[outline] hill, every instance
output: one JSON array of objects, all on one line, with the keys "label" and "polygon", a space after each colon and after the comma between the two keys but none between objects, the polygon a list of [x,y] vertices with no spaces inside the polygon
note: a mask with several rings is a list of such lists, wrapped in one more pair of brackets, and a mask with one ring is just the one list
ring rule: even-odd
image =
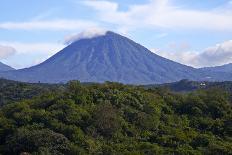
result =
[{"label": "hill", "polygon": [[[231,100],[226,92],[219,90],[203,90],[186,94],[177,94],[164,90],[146,89],[139,87],[107,82],[103,84],[85,84],[83,85],[76,81],[73,81],[64,86],[64,91],[55,91],[50,89],[44,93],[37,93],[36,97],[26,99],[27,97],[16,102],[4,105],[0,109],[0,154],[51,154],[58,155],[67,154],[71,155],[82,154],[123,154],[212,154],[231,154],[232,147],[231,126],[232,107]],[[25,90],[25,85],[18,85],[19,90]],[[10,85],[14,85],[14,81],[5,81]],[[12,93],[4,93],[4,89],[2,89],[3,94],[8,95]],[[40,84],[34,86],[37,88]],[[3,81],[1,85],[5,85]]]},{"label": "hill", "polygon": [[200,69],[200,70],[205,71],[217,72],[226,73],[232,73],[232,63],[228,64],[226,64],[221,66],[209,67],[205,67]]},{"label": "hill", "polygon": [[230,92],[232,93],[232,82],[230,81],[218,82],[200,81],[190,81],[186,79],[176,82],[170,83],[168,83],[152,85],[146,85],[143,87],[148,88],[163,88],[168,89],[174,92],[189,92],[198,90],[211,89],[216,88],[214,89],[219,89]]},{"label": "hill", "polygon": [[63,85],[59,85],[43,84],[36,84],[26,83],[8,80],[2,79],[0,79],[0,107],[4,105],[12,103],[25,99],[30,99],[50,91],[58,91],[62,92]]}]

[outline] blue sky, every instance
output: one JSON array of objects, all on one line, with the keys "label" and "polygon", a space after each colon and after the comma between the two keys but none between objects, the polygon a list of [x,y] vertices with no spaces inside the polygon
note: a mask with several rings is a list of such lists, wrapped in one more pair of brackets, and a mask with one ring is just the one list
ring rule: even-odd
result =
[{"label": "blue sky", "polygon": [[221,65],[232,62],[232,0],[203,0],[205,1],[195,0],[110,0],[35,0],[31,1],[27,0],[2,0],[0,7],[0,61],[17,68],[22,68],[31,66],[39,63],[56,53],[65,46],[64,40],[71,35],[74,35],[84,31],[102,30],[110,30],[124,35],[143,45],[157,54],[168,58],[178,62],[196,67]]}]

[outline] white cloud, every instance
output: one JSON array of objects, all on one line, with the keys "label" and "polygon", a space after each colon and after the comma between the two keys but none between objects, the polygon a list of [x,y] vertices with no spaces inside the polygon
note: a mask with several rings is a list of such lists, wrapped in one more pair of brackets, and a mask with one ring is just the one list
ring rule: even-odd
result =
[{"label": "white cloud", "polygon": [[117,11],[118,8],[118,4],[114,2],[110,1],[112,2],[109,1],[101,0],[96,1],[98,0],[86,0],[88,1],[83,1],[83,3],[96,9],[100,11]]},{"label": "white cloud", "polygon": [[3,44],[7,46],[13,47],[13,49],[17,49],[17,53],[16,51],[17,54],[34,53],[36,52],[39,53],[44,53],[50,55],[54,54],[63,48],[64,48],[64,45],[57,43],[30,43],[16,42],[12,42],[0,41],[0,44]]},{"label": "white cloud", "polygon": [[69,35],[65,37],[65,44],[71,44],[73,42],[77,41],[81,39],[88,39],[93,38],[99,36],[105,35],[107,31],[102,29],[95,28],[91,28],[93,29],[86,30],[80,33],[76,34]]},{"label": "white cloud", "polygon": [[100,1],[88,0],[83,2],[84,5],[91,7],[96,10],[99,16],[102,21],[117,25],[120,29],[124,30],[129,30],[142,27],[157,28],[157,27],[175,29],[200,29],[213,30],[228,31],[232,31],[232,12],[229,6],[228,8],[229,3],[225,6],[207,10],[186,9],[182,7],[176,5],[172,3],[174,1],[168,0],[151,0],[145,4],[135,5],[131,5],[127,11],[120,11],[118,3],[104,0]]},{"label": "white cloud", "polygon": [[198,63],[202,65],[202,66],[206,66],[206,65],[210,66],[221,65],[228,63],[232,63],[232,40],[230,40],[225,42],[224,42],[208,48],[203,51],[205,52],[200,53],[198,56]]},{"label": "white cloud", "polygon": [[37,20],[22,22],[4,22],[0,23],[0,29],[7,29],[26,30],[64,30],[80,30],[93,27],[97,27],[98,26],[96,23],[88,21],[82,20],[72,20],[62,19],[59,19],[55,20]]},{"label": "white cloud", "polygon": [[187,65],[195,67],[198,67],[199,64],[195,62],[197,61],[198,62],[197,58],[198,54],[196,51],[180,51],[182,52],[177,51],[173,51],[169,52],[171,51],[166,52],[168,51],[163,51],[159,49],[151,49],[151,51],[161,56],[174,61]]},{"label": "white cloud", "polygon": [[4,59],[16,53],[16,50],[12,47],[10,46],[0,45],[0,59]]},{"label": "white cloud", "polygon": [[38,64],[47,59],[58,52],[66,46],[61,43],[43,43],[45,42],[38,43],[34,43],[16,42],[12,42],[0,41],[0,44],[2,44],[17,50],[11,57],[5,57],[2,61],[11,66],[18,69],[26,67],[29,67]]},{"label": "white cloud", "polygon": [[152,49],[150,50],[157,54],[164,57],[175,61],[184,64],[196,67],[216,66],[222,65],[225,64],[232,63],[232,40],[230,40],[205,49],[201,52],[197,51],[187,51],[187,50],[172,52],[168,52],[156,49]]}]

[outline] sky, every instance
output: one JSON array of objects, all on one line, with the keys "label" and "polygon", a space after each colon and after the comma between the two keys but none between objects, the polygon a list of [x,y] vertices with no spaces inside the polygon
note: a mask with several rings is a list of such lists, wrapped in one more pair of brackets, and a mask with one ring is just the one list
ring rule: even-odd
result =
[{"label": "sky", "polygon": [[232,0],[134,0],[39,0],[1,0],[0,11],[0,61],[17,69],[33,66],[42,62],[56,53],[67,45],[67,39],[74,38],[89,32],[94,33],[110,30],[123,35],[146,47],[157,54],[180,63],[195,67],[215,66],[232,63]]}]

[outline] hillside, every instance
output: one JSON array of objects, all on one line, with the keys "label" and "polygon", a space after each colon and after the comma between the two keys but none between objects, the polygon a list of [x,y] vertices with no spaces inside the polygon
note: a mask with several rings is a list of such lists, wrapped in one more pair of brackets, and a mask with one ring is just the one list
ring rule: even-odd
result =
[{"label": "hillside", "polygon": [[[51,154],[58,155],[67,154],[71,155],[82,154],[124,154],[198,154],[232,154],[232,131],[231,127],[232,113],[232,102],[227,93],[221,90],[212,89],[198,91],[185,94],[176,94],[166,90],[150,89],[146,89],[134,86],[128,86],[116,83],[92,84],[80,84],[77,80],[69,83],[64,87],[64,91],[60,91],[49,90],[31,99],[23,99],[15,103],[11,103],[0,107],[0,154],[4,155],[25,153],[36,154]],[[7,96],[10,93],[2,93]],[[10,85],[15,82],[9,82]]]},{"label": "hillside", "polygon": [[0,62],[0,72],[5,71],[10,71],[15,69],[11,67]]},{"label": "hillside", "polygon": [[228,64],[226,64],[221,66],[209,67],[205,67],[200,69],[200,70],[205,71],[217,72],[226,73],[232,73],[232,63]]},{"label": "hillside", "polygon": [[200,81],[190,81],[185,79],[177,82],[161,84],[147,85],[143,86],[146,88],[165,88],[170,90],[174,92],[188,92],[205,89],[214,89],[212,88],[221,89],[232,93],[232,83],[231,81],[219,82]]},{"label": "hillside", "polygon": [[0,107],[7,104],[25,99],[30,99],[50,91],[62,91],[63,87],[63,85],[58,85],[40,84],[32,84],[14,81],[2,79],[0,79]]}]

